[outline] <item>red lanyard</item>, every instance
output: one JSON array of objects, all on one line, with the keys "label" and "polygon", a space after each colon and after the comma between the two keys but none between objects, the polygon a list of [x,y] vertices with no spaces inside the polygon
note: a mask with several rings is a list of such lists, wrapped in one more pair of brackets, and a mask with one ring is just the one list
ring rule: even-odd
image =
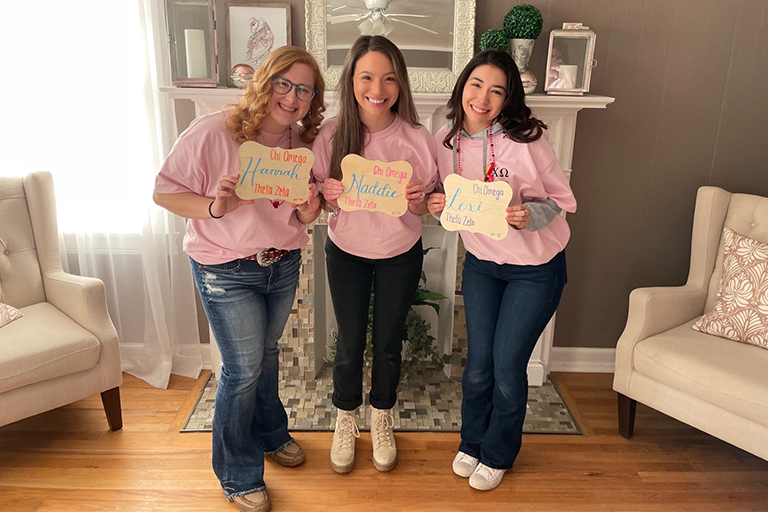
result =
[{"label": "red lanyard", "polygon": [[[492,131],[493,122],[488,128],[488,135],[491,151],[491,160],[486,169],[484,177],[484,181],[489,182],[493,182],[493,172],[495,168],[495,152]],[[459,175],[462,175],[461,154],[461,130],[458,131],[457,138],[457,170]]]},{"label": "red lanyard", "polygon": [[[275,209],[279,208],[284,202],[284,200],[270,200],[270,201],[272,205]],[[291,125],[288,126],[289,146],[288,150],[292,149],[292,132]]]}]

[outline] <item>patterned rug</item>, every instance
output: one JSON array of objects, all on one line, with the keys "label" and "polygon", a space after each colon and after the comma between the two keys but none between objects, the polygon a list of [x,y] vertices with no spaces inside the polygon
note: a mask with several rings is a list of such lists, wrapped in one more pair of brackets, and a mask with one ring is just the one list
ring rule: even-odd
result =
[{"label": "patterned rug", "polygon": [[[447,378],[443,372],[429,365],[419,368],[398,393],[398,403],[395,413],[395,429],[401,431],[438,431],[455,432],[460,431],[461,383]],[[332,387],[332,366],[326,365],[314,381],[286,381],[281,378],[279,392],[288,416],[288,429],[295,431],[332,431],[335,427],[336,410],[331,401]],[[524,433],[559,434],[581,434],[580,430],[564,401],[552,382],[548,380],[541,387],[529,387],[527,410],[524,426]],[[181,432],[210,432],[212,425],[217,381],[211,376],[202,391]],[[358,424],[361,430],[370,430],[370,407],[361,407],[358,412]]]}]

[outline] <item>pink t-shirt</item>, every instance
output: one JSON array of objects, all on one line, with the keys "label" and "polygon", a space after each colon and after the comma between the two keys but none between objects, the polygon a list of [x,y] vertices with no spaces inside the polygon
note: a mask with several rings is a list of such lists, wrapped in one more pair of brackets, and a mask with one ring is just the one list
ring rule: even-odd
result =
[{"label": "pink t-shirt", "polygon": [[[552,199],[563,211],[576,212],[576,202],[566,177],[548,141],[548,133],[532,143],[518,143],[495,131],[493,137],[496,160],[497,175],[494,179],[508,182],[513,190],[512,206],[536,200]],[[570,230],[564,217],[557,215],[550,224],[536,231],[520,230],[510,227],[508,235],[503,240],[494,240],[482,234],[460,231],[465,248],[479,259],[494,262],[498,264],[539,265],[549,261],[566,246],[570,236]],[[462,136],[461,145],[462,177],[483,181],[485,168],[490,160],[491,150],[487,148],[487,162],[483,161],[484,148],[486,136],[477,133],[474,140]],[[443,146],[442,142],[449,129],[447,124],[434,136],[438,146],[438,164],[441,180],[456,171],[454,151]],[[452,144],[456,149],[455,136]]]},{"label": "pink t-shirt", "polygon": [[[265,248],[294,249],[304,248],[308,240],[304,223],[300,222],[293,208],[286,202],[275,209],[269,199],[255,199],[254,204],[243,206],[219,219],[188,219],[183,243],[184,251],[194,260],[203,264],[217,264],[252,255]],[[155,192],[163,194],[185,193],[190,192],[214,199],[219,181],[224,175],[235,175],[240,171],[239,143],[235,141],[225,125],[228,112],[217,112],[197,118],[179,137],[156,178]],[[293,148],[309,146],[299,136],[300,128],[293,124],[291,131],[291,140]],[[288,149],[289,137],[287,129],[273,146]]]},{"label": "pink t-shirt", "polygon": [[[393,217],[383,213],[362,211],[347,212],[339,210],[337,217],[329,216],[329,238],[340,248],[346,252],[363,258],[378,259],[390,258],[405,253],[418,241],[422,233],[422,217],[407,210],[402,217]],[[422,126],[415,127],[404,121],[398,116],[391,125],[384,130],[369,135],[361,156],[370,160],[381,160],[387,162],[402,160],[409,162],[413,169],[413,179],[420,179],[426,186],[428,192],[432,191],[437,183],[436,144],[428,130]],[[329,175],[333,136],[336,130],[338,118],[334,118],[322,126],[314,145],[315,162],[313,172],[316,181],[321,185]]]}]

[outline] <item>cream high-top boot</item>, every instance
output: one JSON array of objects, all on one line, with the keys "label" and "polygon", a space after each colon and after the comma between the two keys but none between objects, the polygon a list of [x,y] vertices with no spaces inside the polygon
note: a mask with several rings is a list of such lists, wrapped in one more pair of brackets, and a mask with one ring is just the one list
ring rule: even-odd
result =
[{"label": "cream high-top boot", "polygon": [[383,472],[391,471],[395,466],[397,462],[397,450],[393,432],[394,420],[391,410],[382,410],[372,407],[371,412],[371,433],[373,448],[373,462],[376,469]]},{"label": "cream high-top boot", "polygon": [[355,462],[355,439],[359,436],[359,432],[355,418],[355,411],[345,411],[337,408],[337,417],[335,430],[330,455],[330,464],[333,470],[338,473],[348,473],[354,468]]}]

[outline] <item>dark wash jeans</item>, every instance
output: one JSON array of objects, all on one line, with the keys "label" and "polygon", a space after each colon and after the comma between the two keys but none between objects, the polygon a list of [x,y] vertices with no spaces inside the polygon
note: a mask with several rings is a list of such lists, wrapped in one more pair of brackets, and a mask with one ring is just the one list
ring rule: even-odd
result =
[{"label": "dark wash jeans", "polygon": [[228,499],[264,489],[264,454],[278,451],[292,440],[287,428],[287,416],[278,394],[279,351],[278,343],[291,310],[298,282],[301,259],[300,250],[293,250],[271,266],[262,267],[256,262],[242,259],[216,265],[203,265],[192,260],[193,275],[208,319],[220,351],[223,364],[215,404],[212,457],[213,468]]},{"label": "dark wash jeans", "polygon": [[423,256],[421,239],[410,249],[401,255],[384,259],[372,259],[362,258],[345,252],[328,239],[325,247],[329,286],[338,327],[337,348],[333,371],[334,387],[332,402],[338,409],[351,411],[362,405],[363,356],[365,348],[371,288],[372,282],[374,287],[373,324],[373,358],[369,404],[378,409],[390,409],[397,401],[397,388],[400,377],[402,342],[405,330],[405,321],[416,291],[422,270]]},{"label": "dark wash jeans", "polygon": [[468,338],[467,360],[463,376],[462,422],[460,451],[477,458],[484,464],[495,469],[510,469],[520,451],[528,391],[527,364],[537,341],[557,307],[567,278],[564,252],[560,252],[550,261],[539,266],[503,265],[479,259],[467,252],[462,280]]}]

